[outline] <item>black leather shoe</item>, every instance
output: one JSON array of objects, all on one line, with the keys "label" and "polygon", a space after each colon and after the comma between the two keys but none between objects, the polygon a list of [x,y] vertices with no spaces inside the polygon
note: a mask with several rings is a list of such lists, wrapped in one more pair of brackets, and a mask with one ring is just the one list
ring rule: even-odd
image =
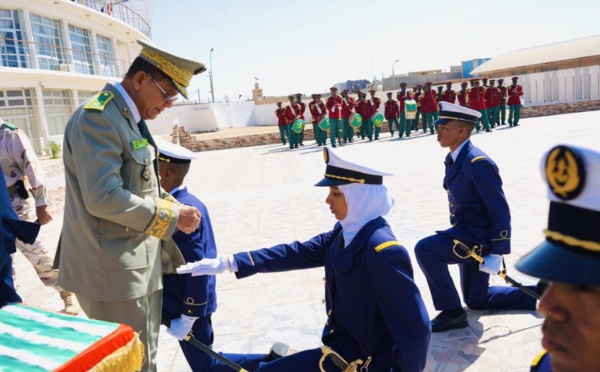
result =
[{"label": "black leather shoe", "polygon": [[288,353],[289,348],[286,344],[279,342],[275,342],[277,343],[274,343],[270,350],[269,354],[265,355],[264,362],[268,362],[285,357]]},{"label": "black leather shoe", "polygon": [[451,316],[450,313],[451,310],[444,310],[434,318],[431,322],[432,332],[443,332],[448,330],[468,327],[468,315],[464,309],[461,309],[463,312],[456,316]]}]

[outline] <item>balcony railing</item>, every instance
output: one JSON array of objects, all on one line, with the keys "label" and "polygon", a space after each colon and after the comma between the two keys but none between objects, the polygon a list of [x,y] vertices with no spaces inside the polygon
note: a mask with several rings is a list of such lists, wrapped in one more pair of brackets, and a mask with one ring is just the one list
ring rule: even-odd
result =
[{"label": "balcony railing", "polygon": [[149,38],[151,39],[151,27],[143,17],[139,14],[123,4],[123,1],[114,1],[110,7],[106,0],[73,0],[74,2],[114,17],[128,24],[143,33]]},{"label": "balcony railing", "polygon": [[0,36],[0,66],[4,67],[25,68],[33,68],[34,65],[32,60],[31,49],[35,50],[36,62],[39,69],[45,70],[87,74],[92,75],[122,78],[130,66],[131,61],[118,59],[106,53],[96,53],[83,50],[56,46],[51,44],[32,42],[28,42],[27,40],[8,38]]}]

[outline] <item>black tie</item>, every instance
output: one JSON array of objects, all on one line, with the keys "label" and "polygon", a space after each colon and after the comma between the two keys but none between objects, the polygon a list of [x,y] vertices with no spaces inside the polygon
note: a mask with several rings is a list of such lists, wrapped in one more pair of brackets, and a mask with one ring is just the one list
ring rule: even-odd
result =
[{"label": "black tie", "polygon": [[[154,147],[155,151],[157,151],[158,150],[156,145],[153,139],[145,122],[146,121],[142,119],[137,124],[141,134],[143,138],[147,139],[148,143]],[[158,177],[158,162],[155,161],[154,164],[155,172]]]},{"label": "black tie", "polygon": [[454,161],[451,155],[452,154],[448,154],[447,158],[446,159],[446,163],[445,161],[447,168],[449,168],[453,165]]}]

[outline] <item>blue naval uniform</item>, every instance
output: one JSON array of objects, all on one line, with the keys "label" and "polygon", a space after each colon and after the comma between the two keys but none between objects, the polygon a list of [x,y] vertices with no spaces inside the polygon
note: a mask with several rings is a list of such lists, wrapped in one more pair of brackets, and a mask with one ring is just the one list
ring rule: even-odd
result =
[{"label": "blue naval uniform", "polygon": [[[175,274],[164,276],[163,285],[163,300],[162,317],[170,320],[178,318],[183,314],[199,318],[194,323],[192,330],[195,338],[206,345],[212,345],[214,337],[211,321],[211,316],[216,310],[216,280],[214,275],[192,277],[191,274],[182,275]],[[207,209],[203,203],[193,195],[188,192],[187,188],[183,187],[173,192],[173,195],[180,203],[196,207],[200,212],[202,217],[200,227],[189,235],[177,230],[172,238],[179,248],[186,262],[194,262],[206,258],[215,258],[217,253],[213,230]],[[180,341],[180,345],[189,364],[194,372],[211,371],[218,371],[229,372],[231,369],[192,346],[186,341]],[[265,354],[224,354],[222,355],[248,370],[254,370],[264,358]]]},{"label": "blue naval uniform", "polygon": [[530,371],[531,372],[552,372],[551,365],[551,357],[547,352],[546,350],[538,355],[532,364]]},{"label": "blue naval uniform", "polygon": [[[271,248],[235,254],[235,260],[238,266],[237,277],[242,278],[258,273],[276,272],[325,266],[325,291],[328,320],[322,332],[322,342],[338,353],[349,363],[361,358],[365,362],[370,359],[368,372],[386,371],[422,371],[425,365],[430,336],[430,323],[418,289],[414,281],[411,263],[405,248],[398,243],[385,219],[378,217],[365,225],[345,249],[341,224],[336,224],[333,230],[315,237],[304,243],[298,242],[278,245]],[[304,372],[319,371],[319,360],[323,354],[320,348],[300,352],[262,365],[256,372]],[[326,371],[339,371],[328,358],[324,365]]]},{"label": "blue naval uniform", "polygon": [[[14,287],[12,271],[12,260],[10,255],[16,251],[15,239],[19,239],[32,245],[38,234],[40,228],[40,224],[37,224],[19,220],[12,206],[4,178],[0,176],[0,307],[12,302],[23,302]],[[0,167],[0,175],[3,173]]]},{"label": "blue naval uniform", "polygon": [[[478,253],[483,256],[490,254],[504,255],[510,253],[510,242],[511,232],[509,207],[502,189],[502,182],[496,164],[483,152],[467,140],[452,165],[450,153],[445,160],[446,170],[443,185],[448,194],[451,228],[423,239],[416,244],[415,251],[418,263],[425,275],[437,310],[448,310],[462,307],[459,296],[449,273],[447,264],[459,264],[463,299],[467,306],[472,309],[520,309],[535,310],[536,300],[516,288],[508,286],[489,286],[489,274],[479,271],[479,263],[472,259],[461,259],[453,253],[453,239],[457,239],[470,247],[476,245],[484,247]],[[457,246],[457,253],[465,255]]]}]

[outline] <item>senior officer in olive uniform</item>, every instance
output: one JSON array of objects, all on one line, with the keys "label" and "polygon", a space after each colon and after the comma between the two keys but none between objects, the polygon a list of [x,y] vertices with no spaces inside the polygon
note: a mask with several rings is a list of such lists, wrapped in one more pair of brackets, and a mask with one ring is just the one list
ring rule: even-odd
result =
[{"label": "senior officer in olive uniform", "polygon": [[548,196],[550,200],[548,227],[544,232],[546,240],[516,264],[517,269],[527,274],[549,282],[549,286],[539,304],[538,310],[545,318],[542,328],[542,345],[546,350],[535,359],[531,371],[599,371],[598,346],[600,342],[600,231],[600,151],[569,145],[559,145],[549,150],[541,160],[542,177],[548,185]]},{"label": "senior officer in olive uniform", "polygon": [[[230,368],[191,345],[183,339],[192,331],[196,339],[206,345],[212,345],[214,338],[211,317],[217,308],[216,295],[216,276],[199,276],[167,274],[164,278],[162,317],[171,321],[167,332],[178,340],[191,369],[196,372],[207,371],[218,371],[229,372]],[[206,258],[217,258],[217,249],[207,207],[182,184],[190,168],[191,160],[197,158],[193,152],[159,137],[154,137],[158,150],[160,182],[164,190],[174,197],[182,204],[193,206],[200,211],[202,218],[199,228],[188,234],[178,230],[173,236],[173,240],[181,251],[186,262],[194,262]],[[254,370],[265,358],[265,354],[224,354],[225,357],[248,370]]]},{"label": "senior officer in olive uniform", "polygon": [[326,307],[328,320],[323,330],[321,348],[302,351],[261,366],[256,372],[375,371],[420,371],[424,370],[430,335],[430,325],[420,293],[414,281],[411,263],[407,251],[396,239],[389,225],[382,216],[390,212],[394,202],[383,183],[383,177],[389,174],[342,160],[330,148],[324,148],[326,166],[324,178],[315,185],[329,187],[329,195],[325,201],[338,221],[332,230],[316,236],[309,241],[284,244],[212,260],[206,259],[179,269],[197,275],[210,275],[228,270],[236,273],[237,278],[243,278],[259,273],[276,272],[321,267],[325,270]]},{"label": "senior officer in olive uniform", "polygon": [[205,70],[204,65],[170,54],[139,40],[143,48],[120,84],[106,84],[104,90],[78,108],[68,122],[64,137],[64,158],[66,189],[64,221],[57,260],[61,271],[58,282],[63,288],[76,294],[82,309],[91,318],[127,324],[139,333],[146,348],[145,371],[154,371],[162,300],[162,267],[170,269],[184,260],[170,239],[176,229],[189,233],[199,227],[200,215],[196,208],[177,204],[174,198],[162,199],[159,185],[155,145],[144,120],[156,118],[164,109],[170,108],[178,93],[186,96],[190,78]]},{"label": "senior officer in olive uniform", "polygon": [[[450,151],[445,160],[446,169],[443,185],[448,194],[451,228],[420,240],[415,247],[416,258],[428,282],[435,308],[442,312],[432,320],[432,332],[440,332],[454,328],[468,327],[467,314],[461,305],[460,299],[448,270],[448,264],[459,264],[463,298],[467,306],[472,309],[514,309],[535,310],[536,303],[533,298],[513,287],[505,286],[489,286],[489,275],[497,275],[503,260],[502,255],[510,253],[511,231],[509,207],[502,189],[502,183],[497,166],[487,155],[470,142],[470,135],[481,113],[458,105],[442,102],[442,109],[438,120],[437,139],[442,147],[448,147]],[[478,246],[477,253],[483,256],[485,263],[480,266],[475,260],[462,258],[455,253],[454,238],[470,247]]]}]

